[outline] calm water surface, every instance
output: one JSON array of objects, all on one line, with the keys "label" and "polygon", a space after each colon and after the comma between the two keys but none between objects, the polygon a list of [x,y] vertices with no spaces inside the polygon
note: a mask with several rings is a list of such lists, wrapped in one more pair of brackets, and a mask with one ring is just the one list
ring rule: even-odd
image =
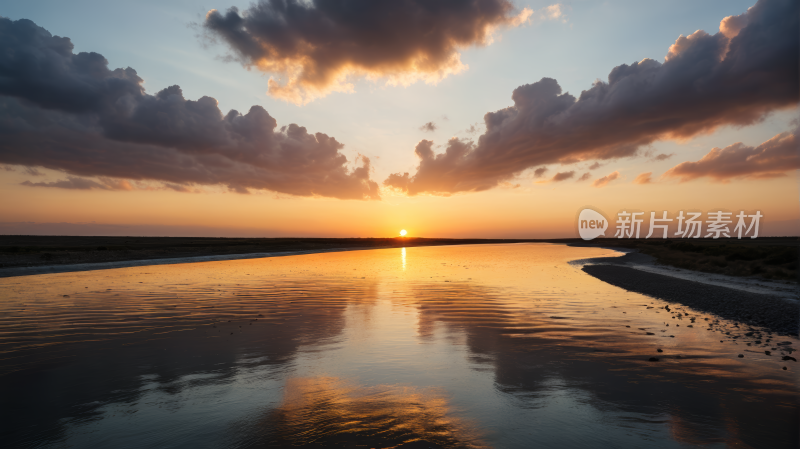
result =
[{"label": "calm water surface", "polygon": [[[306,446],[315,447],[487,447],[510,448],[555,447],[797,447],[800,412],[796,364],[768,354],[751,340],[769,338],[766,332],[736,339],[738,325],[674,304],[627,292],[584,274],[570,260],[612,255],[609,250],[539,244],[390,249],[120,269],[0,279],[0,447],[90,447],[94,448]],[[798,347],[798,340],[772,336]]]}]

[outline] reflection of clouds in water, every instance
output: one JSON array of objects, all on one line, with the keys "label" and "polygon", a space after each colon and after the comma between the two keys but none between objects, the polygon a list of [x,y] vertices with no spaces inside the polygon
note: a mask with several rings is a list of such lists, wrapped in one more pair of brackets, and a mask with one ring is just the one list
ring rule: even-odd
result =
[{"label": "reflection of clouds in water", "polygon": [[[181,408],[185,397],[235,384],[244,371],[266,367],[276,379],[290,370],[300,348],[318,347],[337,339],[345,328],[344,312],[349,304],[371,304],[377,295],[374,281],[364,280],[354,283],[331,280],[300,281],[296,279],[267,277],[245,283],[233,276],[223,285],[207,281],[210,272],[195,265],[158,267],[165,272],[165,279],[138,275],[149,284],[130,283],[114,269],[99,273],[116,273],[102,280],[88,278],[90,273],[62,275],[68,282],[29,282],[20,297],[54,297],[52,290],[72,292],[69,299],[59,294],[49,301],[40,301],[13,316],[0,317],[0,323],[11,323],[0,347],[10,358],[0,361],[0,418],[11,430],[4,436],[12,448],[15,441],[36,441],[43,445],[81,437],[75,426],[111,420],[103,410],[105,404],[129,404],[141,419],[152,419],[159,406]],[[147,392],[159,392],[155,405],[140,402]],[[69,281],[78,276],[78,287],[92,286],[77,295]],[[216,266],[213,275],[231,274]],[[180,422],[182,413],[176,413],[169,422]],[[150,272],[153,267],[140,267],[132,270]],[[141,440],[133,439],[135,446],[147,446]],[[8,294],[10,304],[15,303],[14,294]],[[156,285],[167,279],[168,285]]]},{"label": "reflection of clouds in water", "polygon": [[[666,346],[663,338],[614,330],[615,322],[603,316],[591,317],[588,313],[579,319],[568,319],[553,314],[576,309],[569,294],[552,303],[547,298],[528,295],[528,310],[520,310],[518,292],[465,283],[421,283],[409,287],[410,296],[419,309],[418,330],[420,338],[429,341],[457,333],[463,334],[474,369],[494,372],[495,388],[522,409],[543,409],[556,426],[562,426],[574,419],[576,413],[592,410],[605,417],[605,434],[598,436],[585,431],[591,427],[573,430],[570,436],[590,446],[594,438],[609,444],[623,440],[618,431],[643,437],[656,435],[667,426],[671,437],[678,442],[694,445],[725,443],[734,446],[743,444],[754,447],[796,447],[798,437],[791,424],[798,421],[800,410],[796,404],[797,388],[774,374],[764,372],[764,367],[733,364],[709,348],[686,345],[667,350],[658,366],[646,361],[656,346]],[[553,405],[570,401],[573,406],[566,409]],[[626,294],[639,304],[643,298],[635,294]],[[437,324],[446,327],[444,332],[436,333]],[[512,422],[516,416],[502,411]],[[776,407],[785,408],[786,413],[776,411]]]},{"label": "reflection of clouds in water", "polygon": [[[0,363],[0,404],[0,420],[17,432],[4,442],[30,441],[84,445],[119,434],[100,431],[121,426],[144,428],[135,443],[180,440],[221,447],[235,440],[243,446],[277,442],[287,445],[313,441],[318,446],[339,443],[352,436],[381,443],[364,447],[384,447],[420,438],[442,447],[481,445],[484,439],[495,446],[560,446],[566,437],[574,446],[606,444],[630,447],[720,443],[758,447],[796,447],[797,389],[780,370],[774,373],[750,354],[743,360],[725,353],[716,333],[699,328],[687,329],[691,315],[667,327],[676,339],[648,336],[638,327],[664,326],[665,313],[653,305],[656,300],[621,291],[564,264],[565,260],[601,254],[597,249],[515,245],[508,246],[408,248],[380,250],[244,261],[153,267],[30,278],[22,291],[10,280],[0,280],[0,295],[9,314],[0,317],[8,332],[0,347],[13,362]],[[646,361],[658,343],[666,350],[657,364]],[[102,410],[124,410],[131,414],[123,421]],[[163,422],[168,431],[153,432],[152,422]],[[73,440],[82,431],[88,440]],[[684,359],[672,359],[679,349]],[[101,427],[86,427],[92,419]]]},{"label": "reflection of clouds in water", "polygon": [[451,408],[443,391],[429,388],[423,389],[410,386],[382,385],[374,386],[352,385],[337,377],[291,378],[286,383],[283,400],[280,406],[269,412],[263,423],[264,436],[269,439],[269,443],[284,446],[301,446],[312,445],[327,446],[356,441],[366,447],[393,447],[414,442],[425,442],[436,447],[486,447],[474,427],[462,419],[452,416]]}]

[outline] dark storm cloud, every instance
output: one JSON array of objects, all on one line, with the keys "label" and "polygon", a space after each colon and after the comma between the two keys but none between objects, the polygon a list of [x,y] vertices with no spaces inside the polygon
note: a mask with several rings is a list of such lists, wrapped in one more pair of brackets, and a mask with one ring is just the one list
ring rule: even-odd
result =
[{"label": "dark storm cloud", "polygon": [[[22,169],[22,173],[32,176],[44,176],[44,173],[41,172],[34,167],[18,167]],[[17,171],[15,167],[7,165],[3,165],[2,168],[4,171],[15,172]]]},{"label": "dark storm cloud", "polygon": [[[260,106],[253,106],[245,115],[233,110],[223,115],[212,97],[203,97],[195,101],[185,99],[179,86],[172,86],[152,95],[145,93],[141,80],[132,68],[109,70],[105,59],[97,53],[73,54],[70,39],[52,35],[31,21],[0,19],[0,163],[55,169],[80,177],[94,176],[165,182],[173,186],[202,185],[223,185],[234,191],[245,193],[250,189],[262,189],[302,196],[321,196],[348,199],[379,199],[378,185],[370,179],[370,164],[368,158],[361,158],[361,165],[352,170],[347,169],[347,159],[340,151],[344,145],[324,133],[310,133],[303,127],[294,124],[278,129],[277,121]],[[27,185],[72,188],[102,188],[69,179],[52,183],[31,183]]]},{"label": "dark storm cloud", "polygon": [[241,13],[235,6],[222,13],[213,9],[206,15],[204,26],[211,38],[220,38],[233,50],[236,59],[247,66],[278,75],[281,80],[269,79],[269,93],[276,97],[302,104],[333,91],[352,91],[347,76],[364,76],[370,78],[389,78],[390,83],[407,84],[417,80],[436,81],[466,68],[460,61],[459,48],[489,44],[495,29],[502,26],[516,26],[526,21],[532,13],[528,8],[518,12],[509,0],[447,0],[441,1],[419,0],[387,1],[361,0],[261,0]]},{"label": "dark storm cloud", "polygon": [[800,94],[798,64],[800,3],[795,0],[761,0],[741,16],[724,18],[716,35],[698,31],[687,37],[681,36],[670,49],[664,63],[649,59],[615,67],[608,76],[608,82],[597,82],[577,98],[563,92],[556,80],[548,78],[515,89],[512,96],[514,106],[484,115],[486,131],[476,142],[451,139],[444,154],[420,153],[421,163],[413,176],[396,174],[386,179],[385,184],[413,195],[421,193],[440,194],[486,190],[512,178],[527,169],[545,164],[610,159],[636,155],[639,149],[660,139],[687,138],[723,125],[749,125],[760,121],[771,111],[797,105]]},{"label": "dark storm cloud", "polygon": [[429,132],[433,132],[437,129],[437,125],[433,122],[428,122],[426,123],[420,127],[420,130]]},{"label": "dark storm cloud", "polygon": [[800,148],[796,131],[779,134],[756,147],[747,146],[740,142],[733,144],[722,149],[714,148],[701,159],[695,162],[684,162],[675,166],[662,175],[665,178],[675,178],[683,182],[707,176],[716,181],[726,181],[736,178],[766,178],[784,176],[791,171],[800,169]]}]

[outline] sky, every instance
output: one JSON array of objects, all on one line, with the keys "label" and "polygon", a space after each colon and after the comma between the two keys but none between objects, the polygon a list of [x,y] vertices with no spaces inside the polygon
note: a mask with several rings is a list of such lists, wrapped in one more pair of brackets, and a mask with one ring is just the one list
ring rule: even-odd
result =
[{"label": "sky", "polygon": [[412,237],[550,238],[576,236],[576,214],[588,205],[612,217],[621,210],[652,211],[762,211],[765,235],[796,235],[800,225],[798,125],[798,5],[792,1],[676,1],[534,2],[499,0],[378,2],[345,0],[294,2],[196,2],[7,1],[0,8],[0,226],[4,234],[389,237],[406,228]]}]

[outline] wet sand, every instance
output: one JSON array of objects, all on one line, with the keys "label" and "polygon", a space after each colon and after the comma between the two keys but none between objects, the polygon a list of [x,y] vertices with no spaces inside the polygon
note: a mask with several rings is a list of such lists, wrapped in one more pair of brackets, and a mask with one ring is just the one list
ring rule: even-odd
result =
[{"label": "wet sand", "polygon": [[[687,306],[731,320],[735,320],[750,326],[759,326],[782,335],[797,336],[800,328],[800,294],[797,283],[720,275],[676,268],[657,264],[654,258],[631,249],[607,247],[623,254],[616,256],[571,261],[571,265],[580,267],[584,272],[612,285],[662,300]],[[751,329],[734,329],[734,334],[738,338],[748,333],[753,334]]]},{"label": "wet sand", "polygon": [[[727,319],[737,321],[752,326],[764,327],[780,335],[790,335],[797,336],[800,317],[800,308],[796,301],[787,300],[775,295],[752,293],[746,291],[677,278],[660,274],[650,273],[624,266],[599,264],[583,266],[583,271],[601,280],[629,291],[639,293],[669,302],[677,303]],[[752,329],[744,328],[739,334],[752,333]],[[705,327],[705,322],[696,325]],[[673,315],[682,313],[674,311]]]}]

